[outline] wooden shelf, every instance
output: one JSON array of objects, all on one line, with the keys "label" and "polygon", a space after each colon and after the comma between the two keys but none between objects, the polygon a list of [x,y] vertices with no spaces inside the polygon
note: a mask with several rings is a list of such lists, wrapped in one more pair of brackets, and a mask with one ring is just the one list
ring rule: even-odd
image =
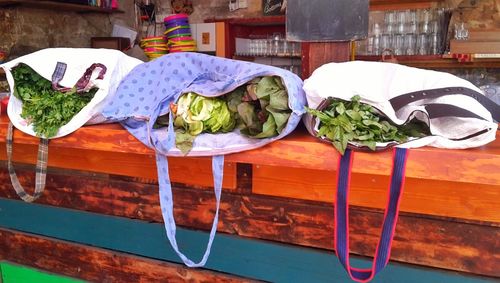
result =
[{"label": "wooden shelf", "polygon": [[370,0],[369,4],[370,6],[370,10],[374,11],[387,10],[413,9],[422,9],[434,7],[438,4],[436,3],[444,2],[444,0]]},{"label": "wooden shelf", "polygon": [[[480,59],[476,58],[471,62],[458,62],[457,59],[451,58],[444,58],[443,55],[416,55],[414,56],[395,56],[399,64],[415,67],[422,68],[434,69],[457,68],[500,68],[500,59]],[[382,57],[378,56],[371,56],[359,55],[361,56],[356,56],[356,60],[371,61],[380,61]]]},{"label": "wooden shelf", "polygon": [[115,13],[124,13],[124,10],[114,9],[106,9],[98,7],[68,3],[58,2],[54,1],[36,0],[0,0],[0,7],[17,7],[21,6],[24,7],[39,8],[55,10],[60,11],[70,11],[80,13],[108,13],[106,14]]},{"label": "wooden shelf", "polygon": [[290,59],[299,59],[302,57],[299,55],[242,55],[236,54],[231,58],[238,60],[247,61],[251,61],[256,58],[271,58]]},{"label": "wooden shelf", "polygon": [[206,19],[205,22],[222,22],[227,23],[232,25],[253,26],[270,26],[277,25],[284,26],[286,21],[285,16],[265,16],[257,18],[232,18],[220,19],[214,18],[210,19]]}]

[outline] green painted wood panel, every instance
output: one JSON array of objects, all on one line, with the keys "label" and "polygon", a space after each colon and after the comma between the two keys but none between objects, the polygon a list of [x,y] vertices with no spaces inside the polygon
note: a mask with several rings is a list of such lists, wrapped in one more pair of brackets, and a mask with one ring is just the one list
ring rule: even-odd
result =
[{"label": "green painted wood panel", "polygon": [[[161,224],[79,211],[36,204],[31,204],[20,201],[0,198],[0,227],[36,234],[59,239],[143,256],[173,262],[181,262],[170,247]],[[349,282],[348,277],[333,253],[326,251],[238,237],[219,233],[215,239],[206,268],[250,278],[275,282]],[[430,282],[468,283],[499,282],[492,278],[465,276],[459,273],[395,263],[391,263],[372,282],[396,283],[403,282],[411,283]],[[195,259],[201,258],[209,233],[178,228],[177,239],[181,250]],[[367,266],[369,262],[365,258],[353,257],[353,266]]]},{"label": "green painted wood panel", "polygon": [[24,266],[16,265],[6,262],[0,262],[0,266],[1,282],[4,283],[84,283],[84,281],[79,280],[57,275],[47,273],[36,269],[30,268]]}]

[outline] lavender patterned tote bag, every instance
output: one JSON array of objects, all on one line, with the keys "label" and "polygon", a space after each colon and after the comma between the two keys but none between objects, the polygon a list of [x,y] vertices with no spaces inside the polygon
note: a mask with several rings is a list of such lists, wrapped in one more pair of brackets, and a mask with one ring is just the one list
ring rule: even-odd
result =
[{"label": "lavender patterned tote bag", "polygon": [[[224,155],[260,147],[289,134],[298,124],[304,111],[306,100],[302,87],[303,81],[291,72],[275,67],[211,56],[203,54],[186,52],[166,55],[153,61],[139,65],[124,78],[119,87],[114,100],[107,105],[102,114],[108,119],[119,121],[133,135],[147,146],[155,150],[158,174],[160,203],[167,236],[174,250],[186,265],[192,267],[204,266],[208,258],[217,227],[219,206],[222,184]],[[172,113],[170,111],[170,104],[175,103],[182,94],[193,92],[205,97],[218,97],[230,92],[255,78],[264,76],[279,76],[288,94],[288,105],[292,112],[282,132],[275,137],[260,139],[247,137],[237,130],[227,133],[203,133],[196,137],[188,156],[212,156],[212,170],[214,178],[214,189],[216,200],[216,210],[206,250],[200,262],[195,262],[185,256],[179,249],[176,239],[176,226],[173,214],[173,203],[171,183],[169,177],[167,156],[182,156],[183,154],[175,145],[175,137]],[[153,127],[159,116],[169,115],[168,128],[157,129]]]}]

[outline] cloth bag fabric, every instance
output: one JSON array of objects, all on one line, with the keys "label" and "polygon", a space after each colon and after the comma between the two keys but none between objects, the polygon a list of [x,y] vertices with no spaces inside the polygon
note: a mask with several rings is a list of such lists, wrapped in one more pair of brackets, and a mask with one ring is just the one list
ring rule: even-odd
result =
[{"label": "cloth bag fabric", "polygon": [[14,79],[11,70],[20,63],[26,64],[43,77],[62,88],[73,88],[79,81],[89,82],[84,87],[94,86],[99,88],[92,100],[52,137],[50,139],[62,137],[72,133],[85,124],[93,124],[105,122],[101,113],[102,108],[113,99],[119,84],[124,76],[143,61],[130,57],[119,51],[107,49],[73,48],[48,48],[15,59],[0,66],[5,71],[7,80],[10,87],[10,96],[7,111],[10,121],[7,138],[7,146],[8,168],[12,183],[17,193],[23,200],[31,202],[37,199],[42,193],[45,185],[46,171],[48,155],[48,141],[47,137],[42,137],[39,146],[37,164],[35,191],[33,196],[26,193],[24,189],[20,184],[11,161],[12,157],[12,138],[13,126],[25,133],[36,137],[31,124],[21,117],[22,107],[22,101],[13,95],[15,87]]},{"label": "cloth bag fabric", "polygon": [[104,121],[100,113],[107,101],[112,100],[117,88],[123,77],[135,67],[143,62],[117,50],[107,49],[75,48],[48,48],[15,59],[4,64],[0,65],[5,71],[11,94],[7,110],[9,118],[16,128],[29,135],[36,136],[31,125],[26,122],[20,115],[22,110],[22,102],[13,95],[14,89],[14,80],[11,71],[14,67],[21,63],[26,64],[43,77],[50,81],[59,62],[66,65],[65,72],[58,84],[64,87],[73,87],[91,65],[96,63],[104,65],[106,69],[103,79],[97,79],[99,70],[94,71],[89,83],[99,88],[92,100],[65,125],[60,128],[58,132],[53,138],[58,138],[69,134],[76,130],[85,124],[92,124],[99,123]]},{"label": "cloth bag fabric", "polygon": [[[166,55],[147,63],[138,66],[124,78],[119,87],[116,98],[104,108],[103,113],[106,118],[121,122],[128,131],[147,146],[155,150],[159,184],[160,203],[167,236],[173,248],[186,265],[192,267],[204,266],[208,257],[217,226],[223,173],[223,155],[257,148],[283,137],[290,133],[300,121],[306,101],[302,87],[303,81],[291,72],[275,67],[217,57],[196,53],[185,52]],[[214,177],[214,190],[216,198],[216,210],[207,247],[202,259],[197,263],[192,261],[179,251],[176,239],[176,226],[173,214],[173,205],[172,192],[168,170],[167,156],[182,156],[181,151],[175,147],[175,134],[169,105],[176,102],[182,93],[193,92],[206,97],[215,97],[223,95],[259,76],[279,76],[288,92],[288,103],[292,113],[283,131],[276,137],[261,139],[248,138],[237,131],[215,134],[203,133],[196,137],[188,156],[212,156],[212,169]],[[153,125],[159,116],[170,114],[168,129],[154,129]]]},{"label": "cloth bag fabric", "polygon": [[[335,211],[335,249],[340,261],[353,280],[360,282],[368,282],[386,266],[389,260],[391,245],[398,216],[399,203],[404,185],[405,167],[409,148],[428,146],[444,148],[468,148],[482,146],[494,140],[498,127],[497,123],[500,119],[500,107],[483,95],[480,90],[469,82],[447,73],[409,67],[392,63],[352,61],[344,63],[332,63],[324,65],[314,71],[311,77],[304,82],[304,88],[310,108],[322,110],[328,105],[328,98],[336,98],[348,101],[355,95],[359,95],[362,102],[370,105],[377,109],[395,124],[401,125],[415,117],[427,123],[430,128],[431,135],[400,144],[394,143],[377,143],[378,150],[394,147],[393,166],[386,210],[380,239],[376,251],[371,269],[360,269],[351,267],[349,260],[349,210],[348,201],[351,166],[355,151],[368,149],[355,144],[349,144],[345,153],[339,160],[337,179],[337,189]],[[305,125],[310,133],[316,137],[319,120],[307,113],[304,117]]]}]

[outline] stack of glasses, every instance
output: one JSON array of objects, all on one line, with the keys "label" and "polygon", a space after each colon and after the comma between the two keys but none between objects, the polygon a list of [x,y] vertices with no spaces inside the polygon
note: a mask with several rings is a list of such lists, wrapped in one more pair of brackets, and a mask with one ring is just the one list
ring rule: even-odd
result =
[{"label": "stack of glasses", "polygon": [[379,12],[371,12],[370,15],[371,28],[367,40],[358,45],[358,54],[365,55],[380,55],[386,49],[391,49],[395,55],[418,55],[443,54],[446,46],[446,36],[451,15],[450,11],[443,9],[421,9],[419,10],[403,10]]},{"label": "stack of glasses", "polygon": [[188,15],[184,14],[176,14],[165,17],[164,24],[166,28],[165,35],[165,40],[167,43],[169,48],[169,52],[173,53],[175,52],[196,51],[196,45],[195,41],[192,37],[192,35],[188,19]]},{"label": "stack of glasses", "polygon": [[140,47],[144,50],[144,52],[150,61],[161,56],[168,53],[168,48],[166,43],[163,37],[159,36],[160,37],[147,37],[142,39],[140,43]]},{"label": "stack of glasses", "polygon": [[283,35],[279,33],[274,33],[274,34],[262,39],[255,39],[237,38],[235,39],[236,55],[245,56],[265,56],[288,57],[297,57],[301,56],[301,42],[295,42],[287,41]]}]

